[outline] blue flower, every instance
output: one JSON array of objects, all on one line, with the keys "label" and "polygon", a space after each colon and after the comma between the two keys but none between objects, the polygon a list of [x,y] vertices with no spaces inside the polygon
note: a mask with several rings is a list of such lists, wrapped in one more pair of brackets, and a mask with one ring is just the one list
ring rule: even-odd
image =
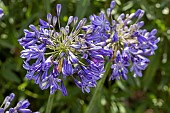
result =
[{"label": "blue flower", "polygon": [[156,31],[158,30],[154,29],[150,32],[145,31],[147,30],[140,30],[138,34],[136,34],[137,37],[139,42],[138,45],[143,52],[143,53],[145,56],[149,56],[153,55],[155,50],[158,48],[156,44],[160,41],[160,38],[156,38],[156,36],[153,36],[158,32]]},{"label": "blue flower", "polygon": [[26,48],[32,45],[36,45],[35,44],[38,40],[38,38],[36,38],[37,36],[36,32],[32,32],[27,30],[24,30],[25,35],[26,36],[18,40],[18,41],[20,44],[21,45],[25,48]]},{"label": "blue flower", "polygon": [[3,10],[4,9],[0,8],[0,17],[1,19],[4,14]]},{"label": "blue flower", "polygon": [[88,25],[84,27],[84,29],[87,33],[86,40],[89,41],[94,40],[92,41],[99,42],[107,40],[109,35],[105,32],[108,32],[110,29],[110,25],[109,21],[105,18],[105,15],[102,11],[99,16],[93,15],[90,16],[91,24],[92,25]]},{"label": "blue flower", "polygon": [[116,79],[120,79],[121,76],[124,80],[127,80],[127,75],[128,71],[127,67],[130,66],[128,59],[125,58],[128,58],[124,55],[126,54],[121,55],[120,51],[117,51],[117,53],[116,57],[114,61],[114,63],[111,67],[113,70],[112,74],[110,78],[111,80]]},{"label": "blue flower", "polygon": [[95,26],[93,27],[98,27],[99,28],[99,32],[107,31],[110,30],[110,25],[109,21],[105,18],[105,16],[103,12],[101,12],[99,16],[94,15],[90,16],[91,24]]},{"label": "blue flower", "polygon": [[30,59],[34,59],[41,58],[44,56],[44,53],[46,49],[44,45],[43,44],[39,46],[28,46],[30,47],[26,49],[21,51],[21,56],[19,57],[24,58],[28,59],[25,61],[30,61]]},{"label": "blue flower", "polygon": [[96,87],[97,83],[96,81],[100,79],[103,75],[104,71],[104,65],[102,61],[100,61],[93,59],[93,61],[91,61],[87,59],[87,61],[89,65],[88,67],[82,66],[77,66],[74,71],[79,73],[75,76],[74,77],[74,81],[77,86],[82,89],[83,94],[84,92],[84,91],[88,93],[90,92],[90,88],[92,87]]},{"label": "blue flower", "polygon": [[134,56],[132,59],[133,64],[130,70],[133,71],[134,71],[134,77],[138,76],[142,77],[142,71],[143,69],[144,71],[147,66],[149,62],[149,59],[146,58],[140,55],[136,55],[138,56]]},{"label": "blue flower", "polygon": [[78,61],[77,57],[70,51],[69,50],[68,57],[70,62],[73,63],[77,63]]},{"label": "blue flower", "polygon": [[[19,113],[17,112],[22,113],[31,113],[33,112],[29,109],[28,108],[30,104],[28,100],[27,99],[25,100],[19,101],[16,106],[12,108],[13,107],[9,108],[9,111],[7,111],[7,109],[10,105],[11,101],[14,99],[15,95],[16,94],[12,93],[8,96],[7,95],[3,102],[0,108],[0,113],[7,113],[5,112],[14,113]],[[35,112],[38,113],[40,112]]]},{"label": "blue flower", "polygon": [[[92,68],[91,65],[94,65],[93,62],[94,59],[102,61],[104,60],[103,54],[110,54],[109,50],[104,50],[99,45],[94,47],[93,44],[88,46],[88,42],[84,39],[85,34],[80,34],[81,31],[87,20],[84,18],[78,22],[78,18],[76,17],[70,16],[67,22],[66,26],[60,26],[60,19],[61,5],[57,4],[56,8],[57,14],[56,16],[52,16],[51,14],[47,14],[47,22],[41,19],[39,20],[40,24],[38,27],[31,25],[28,27],[32,30],[24,30],[25,36],[18,40],[19,44],[25,49],[21,51],[21,58],[25,59],[23,66],[27,71],[26,77],[30,80],[34,80],[35,83],[39,85],[42,90],[49,88],[52,95],[57,90],[61,91],[64,96],[68,95],[67,94],[66,86],[64,84],[64,80],[69,77],[74,79],[82,73],[84,77],[80,78],[82,79],[81,84],[87,84],[86,88],[87,87],[92,87],[96,86],[96,81],[102,76],[100,76],[104,71],[99,72],[90,70],[93,69],[98,68],[99,65]],[[105,30],[107,27],[108,21],[106,21]],[[104,19],[103,14],[99,18]],[[86,53],[88,57],[83,57]],[[76,67],[79,71],[74,71]],[[102,20],[98,19],[98,21],[104,21],[106,20]],[[57,25],[58,25],[58,29],[55,29]],[[101,66],[104,62],[100,62]],[[84,79],[88,78],[88,81]],[[91,83],[95,83],[92,86]],[[84,85],[78,88],[82,88]],[[101,27],[104,27],[102,24]],[[72,24],[74,25],[72,28]]]},{"label": "blue flower", "polygon": [[[144,22],[139,20],[144,16],[144,11],[140,9],[138,9],[135,13],[129,14],[125,14],[123,13],[119,15],[116,19],[113,18],[112,11],[115,6],[115,2],[116,1],[112,0],[109,8],[107,8],[106,13],[102,12],[98,16],[93,14],[90,18],[91,23],[90,24],[83,27],[83,29],[86,33],[85,39],[88,43],[87,48],[91,48],[88,50],[92,50],[94,51],[89,51],[89,56],[90,54],[92,58],[98,59],[96,60],[104,59],[101,57],[109,57],[109,59],[114,62],[113,63],[111,67],[112,69],[112,74],[110,78],[111,80],[115,79],[119,79],[121,76],[125,81],[127,78],[127,74],[130,67],[130,71],[134,72],[134,76],[142,76],[142,72],[147,66],[149,62],[149,61],[146,57],[153,55],[155,50],[158,48],[157,43],[161,40],[155,36],[158,30],[154,29],[150,32],[149,33],[146,29],[142,29],[143,25],[144,27]],[[137,20],[135,21],[133,23],[133,20]]]},{"label": "blue flower", "polygon": [[65,77],[73,74],[73,68],[71,62],[68,61],[64,58],[63,62],[62,73],[64,79]]}]

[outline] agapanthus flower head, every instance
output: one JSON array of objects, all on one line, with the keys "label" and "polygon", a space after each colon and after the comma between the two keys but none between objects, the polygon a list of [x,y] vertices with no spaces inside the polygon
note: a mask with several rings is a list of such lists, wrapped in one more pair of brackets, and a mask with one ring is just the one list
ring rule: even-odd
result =
[{"label": "agapanthus flower head", "polygon": [[[0,113],[8,113],[6,112],[13,113],[34,113],[29,109],[28,108],[30,104],[28,100],[27,99],[25,100],[19,101],[15,107],[11,107],[9,108],[10,105],[15,96],[14,92],[13,94],[12,92],[8,97],[7,95],[3,102],[1,106],[0,107]],[[36,113],[40,113],[38,112],[33,112]]]},{"label": "agapanthus flower head", "polygon": [[[32,30],[24,30],[25,36],[18,40],[21,46],[25,49],[21,51],[21,58],[25,58],[23,66],[27,71],[26,77],[30,80],[34,80],[37,85],[38,83],[42,90],[49,88],[52,95],[56,90],[60,90],[63,95],[67,95],[67,91],[64,84],[65,80],[69,77],[72,78],[73,82],[80,88],[81,88],[84,93],[84,89],[87,93],[90,91],[89,87],[96,87],[96,81],[100,78],[104,71],[103,58],[101,55],[102,48],[86,43],[85,34],[81,34],[82,28],[86,24],[86,19],[84,18],[78,22],[78,18],[71,15],[68,19],[66,26],[61,26],[60,23],[61,4],[56,5],[57,16],[52,16],[51,14],[47,14],[47,22],[41,19],[40,20],[40,24],[38,27],[31,25],[28,27]],[[93,63],[100,58],[97,64]],[[95,54],[91,54],[95,51]],[[97,49],[93,49],[97,47]]]},{"label": "agapanthus flower head", "polygon": [[[110,59],[113,63],[111,67],[112,69],[112,74],[110,78],[111,80],[115,79],[119,79],[121,77],[126,80],[129,67],[130,67],[130,71],[134,71],[134,76],[142,76],[142,70],[145,70],[149,62],[149,58],[148,60],[147,57],[153,55],[155,50],[157,49],[157,43],[159,42],[160,38],[156,38],[155,34],[157,33],[157,29],[154,29],[150,32],[145,29],[142,29],[143,25],[144,27],[144,22],[139,20],[144,16],[144,10],[138,9],[135,13],[129,14],[125,14],[123,13],[119,15],[115,20],[112,13],[111,13],[115,6],[115,2],[116,1],[112,0],[109,8],[107,8],[106,13],[102,12],[98,15],[94,15],[90,16],[90,18],[91,24],[83,27],[86,32],[86,36],[85,40],[92,44],[95,44],[92,46],[96,47],[99,44],[104,44],[99,47],[103,49],[102,52],[106,48],[113,52],[111,53],[113,54],[101,54],[104,56],[109,56]],[[88,31],[90,30],[91,32]]]},{"label": "agapanthus flower head", "polygon": [[0,17],[1,19],[4,14],[3,10],[4,9],[0,8]]}]

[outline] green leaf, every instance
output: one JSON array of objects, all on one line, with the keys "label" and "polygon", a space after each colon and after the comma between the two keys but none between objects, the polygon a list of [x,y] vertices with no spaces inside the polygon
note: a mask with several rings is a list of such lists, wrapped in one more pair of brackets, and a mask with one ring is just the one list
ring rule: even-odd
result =
[{"label": "green leaf", "polygon": [[157,69],[159,68],[160,64],[161,53],[159,51],[159,54],[157,50],[156,55],[152,56],[150,60],[150,62],[147,68],[146,69],[145,73],[144,74],[142,82],[144,90],[145,92],[149,87],[150,85],[153,80],[153,79],[156,74]]},{"label": "green leaf", "polygon": [[74,14],[78,16],[78,18],[82,19],[84,16],[86,12],[90,2],[90,0],[80,0],[77,5],[76,14]]},{"label": "green leaf", "polygon": [[13,72],[12,71],[12,70],[7,69],[9,68],[4,68],[4,66],[1,70],[2,75],[6,80],[11,82],[20,83],[21,82],[18,76]]},{"label": "green leaf", "polygon": [[14,45],[13,45],[6,40],[4,40],[0,39],[0,46],[11,49],[14,48]]},{"label": "green leaf", "polygon": [[133,1],[129,1],[129,3],[128,1],[122,9],[124,11],[129,10],[131,7],[132,9],[132,7],[134,3]]},{"label": "green leaf", "polygon": [[46,13],[48,13],[50,12],[50,0],[43,0],[44,5],[45,7],[44,6]]},{"label": "green leaf", "polygon": [[144,113],[144,112],[146,109],[146,104],[140,104],[142,105],[138,106],[135,112],[136,113],[142,113],[140,112]]}]

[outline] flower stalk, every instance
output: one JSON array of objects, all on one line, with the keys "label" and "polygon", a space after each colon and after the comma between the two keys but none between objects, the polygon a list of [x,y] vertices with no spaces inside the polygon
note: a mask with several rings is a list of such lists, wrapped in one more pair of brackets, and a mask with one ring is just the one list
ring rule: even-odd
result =
[{"label": "flower stalk", "polygon": [[54,99],[55,95],[56,94],[53,94],[49,95],[49,96],[47,104],[46,111],[45,113],[51,113]]},{"label": "flower stalk", "polygon": [[107,63],[105,67],[105,72],[103,76],[99,82],[96,88],[93,96],[90,102],[90,103],[87,108],[85,113],[95,113],[93,111],[95,107],[96,103],[98,103],[99,99],[98,101],[98,95],[101,94],[101,90],[103,86],[108,74],[110,70],[111,62],[110,61],[108,62]]}]

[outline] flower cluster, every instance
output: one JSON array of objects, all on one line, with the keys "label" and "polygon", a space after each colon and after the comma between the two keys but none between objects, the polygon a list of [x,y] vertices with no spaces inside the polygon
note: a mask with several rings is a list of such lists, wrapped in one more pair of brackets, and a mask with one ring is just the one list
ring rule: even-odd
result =
[{"label": "flower cluster", "polygon": [[[25,49],[21,51],[21,57],[26,59],[23,66],[27,71],[26,77],[30,80],[34,80],[36,84],[38,84],[42,90],[49,88],[52,95],[56,90],[60,90],[63,95],[67,95],[67,91],[65,87],[65,83],[66,78],[71,78],[78,87],[82,89],[82,92],[90,92],[90,87],[96,87],[96,81],[100,79],[105,71],[104,66],[105,56],[112,62],[112,74],[110,77],[111,80],[116,79],[120,79],[121,76],[125,81],[127,78],[128,69],[130,66],[130,71],[134,71],[134,76],[142,76],[142,70],[145,70],[150,60],[146,57],[153,55],[155,50],[158,48],[156,44],[160,41],[155,35],[157,31],[156,28],[150,32],[146,30],[141,28],[145,23],[139,19],[144,15],[144,11],[140,9],[134,13],[130,14],[121,14],[117,19],[113,19],[112,11],[115,6],[115,1],[111,1],[110,7],[107,9],[106,13],[102,12],[98,15],[91,15],[90,18],[91,23],[88,26],[86,23],[86,19],[84,18],[78,22],[78,17],[69,16],[66,26],[62,27],[61,28],[60,21],[61,4],[57,4],[56,9],[57,15],[53,16],[50,14],[47,15],[47,22],[40,19],[40,25],[38,26],[31,25],[28,27],[32,30],[24,30],[25,36],[18,40],[21,46]],[[134,23],[133,20],[137,20]]]},{"label": "flower cluster", "polygon": [[86,19],[84,18],[78,22],[78,18],[76,17],[70,16],[67,23],[65,27],[60,27],[60,20],[61,4],[57,4],[56,9],[57,15],[53,16],[50,14],[47,15],[47,22],[40,19],[40,24],[37,28],[33,25],[29,26],[32,31],[24,30],[25,36],[18,40],[20,44],[25,49],[21,53],[21,57],[26,59],[23,66],[27,71],[26,77],[30,80],[34,80],[36,84],[39,84],[39,86],[42,90],[50,88],[50,94],[53,94],[56,90],[60,90],[63,95],[67,95],[67,91],[64,84],[64,80],[68,77],[72,79],[77,86],[82,89],[82,92],[87,91],[85,92],[90,92],[90,87],[96,87],[96,81],[101,78],[104,71],[104,61],[103,57],[100,52],[96,51],[95,47],[91,44],[86,41],[84,36],[81,32],[82,27],[86,24]]},{"label": "flower cluster", "polygon": [[0,17],[1,19],[4,14],[3,11],[4,10],[0,8]]},{"label": "flower cluster", "polygon": [[[5,112],[14,113],[19,113],[17,112],[22,113],[32,113],[32,112],[29,108],[28,110],[28,107],[30,104],[28,100],[27,99],[25,100],[19,101],[15,107],[13,108],[11,108],[13,107],[9,108],[8,112],[7,110],[15,96],[14,92],[13,94],[12,92],[8,97],[7,95],[3,102],[1,106],[0,107],[0,113],[7,113]],[[38,112],[33,112],[35,113],[40,113]]]},{"label": "flower cluster", "polygon": [[[130,71],[134,71],[134,76],[142,76],[142,70],[145,70],[150,60],[146,57],[153,55],[155,50],[157,49],[157,45],[155,45],[159,42],[160,38],[156,38],[155,34],[157,33],[157,29],[153,29],[150,33],[146,29],[142,29],[140,28],[144,25],[144,21],[139,21],[144,14],[144,10],[139,9],[134,13],[130,14],[126,14],[122,13],[117,19],[113,19],[112,10],[114,9],[115,5],[115,1],[112,1],[109,8],[107,9],[106,13],[102,12],[98,15],[100,16],[94,15],[90,16],[90,18],[91,24],[86,26],[85,25],[86,37],[86,41],[93,43],[95,45],[100,43],[104,44],[102,45],[103,49],[104,47],[108,49],[114,53],[110,55],[110,59],[113,63],[111,67],[112,69],[112,74],[110,78],[111,80],[116,79],[120,79],[121,76],[125,81],[127,79],[128,67],[130,67]],[[137,20],[135,22],[131,21],[133,20]]]}]

